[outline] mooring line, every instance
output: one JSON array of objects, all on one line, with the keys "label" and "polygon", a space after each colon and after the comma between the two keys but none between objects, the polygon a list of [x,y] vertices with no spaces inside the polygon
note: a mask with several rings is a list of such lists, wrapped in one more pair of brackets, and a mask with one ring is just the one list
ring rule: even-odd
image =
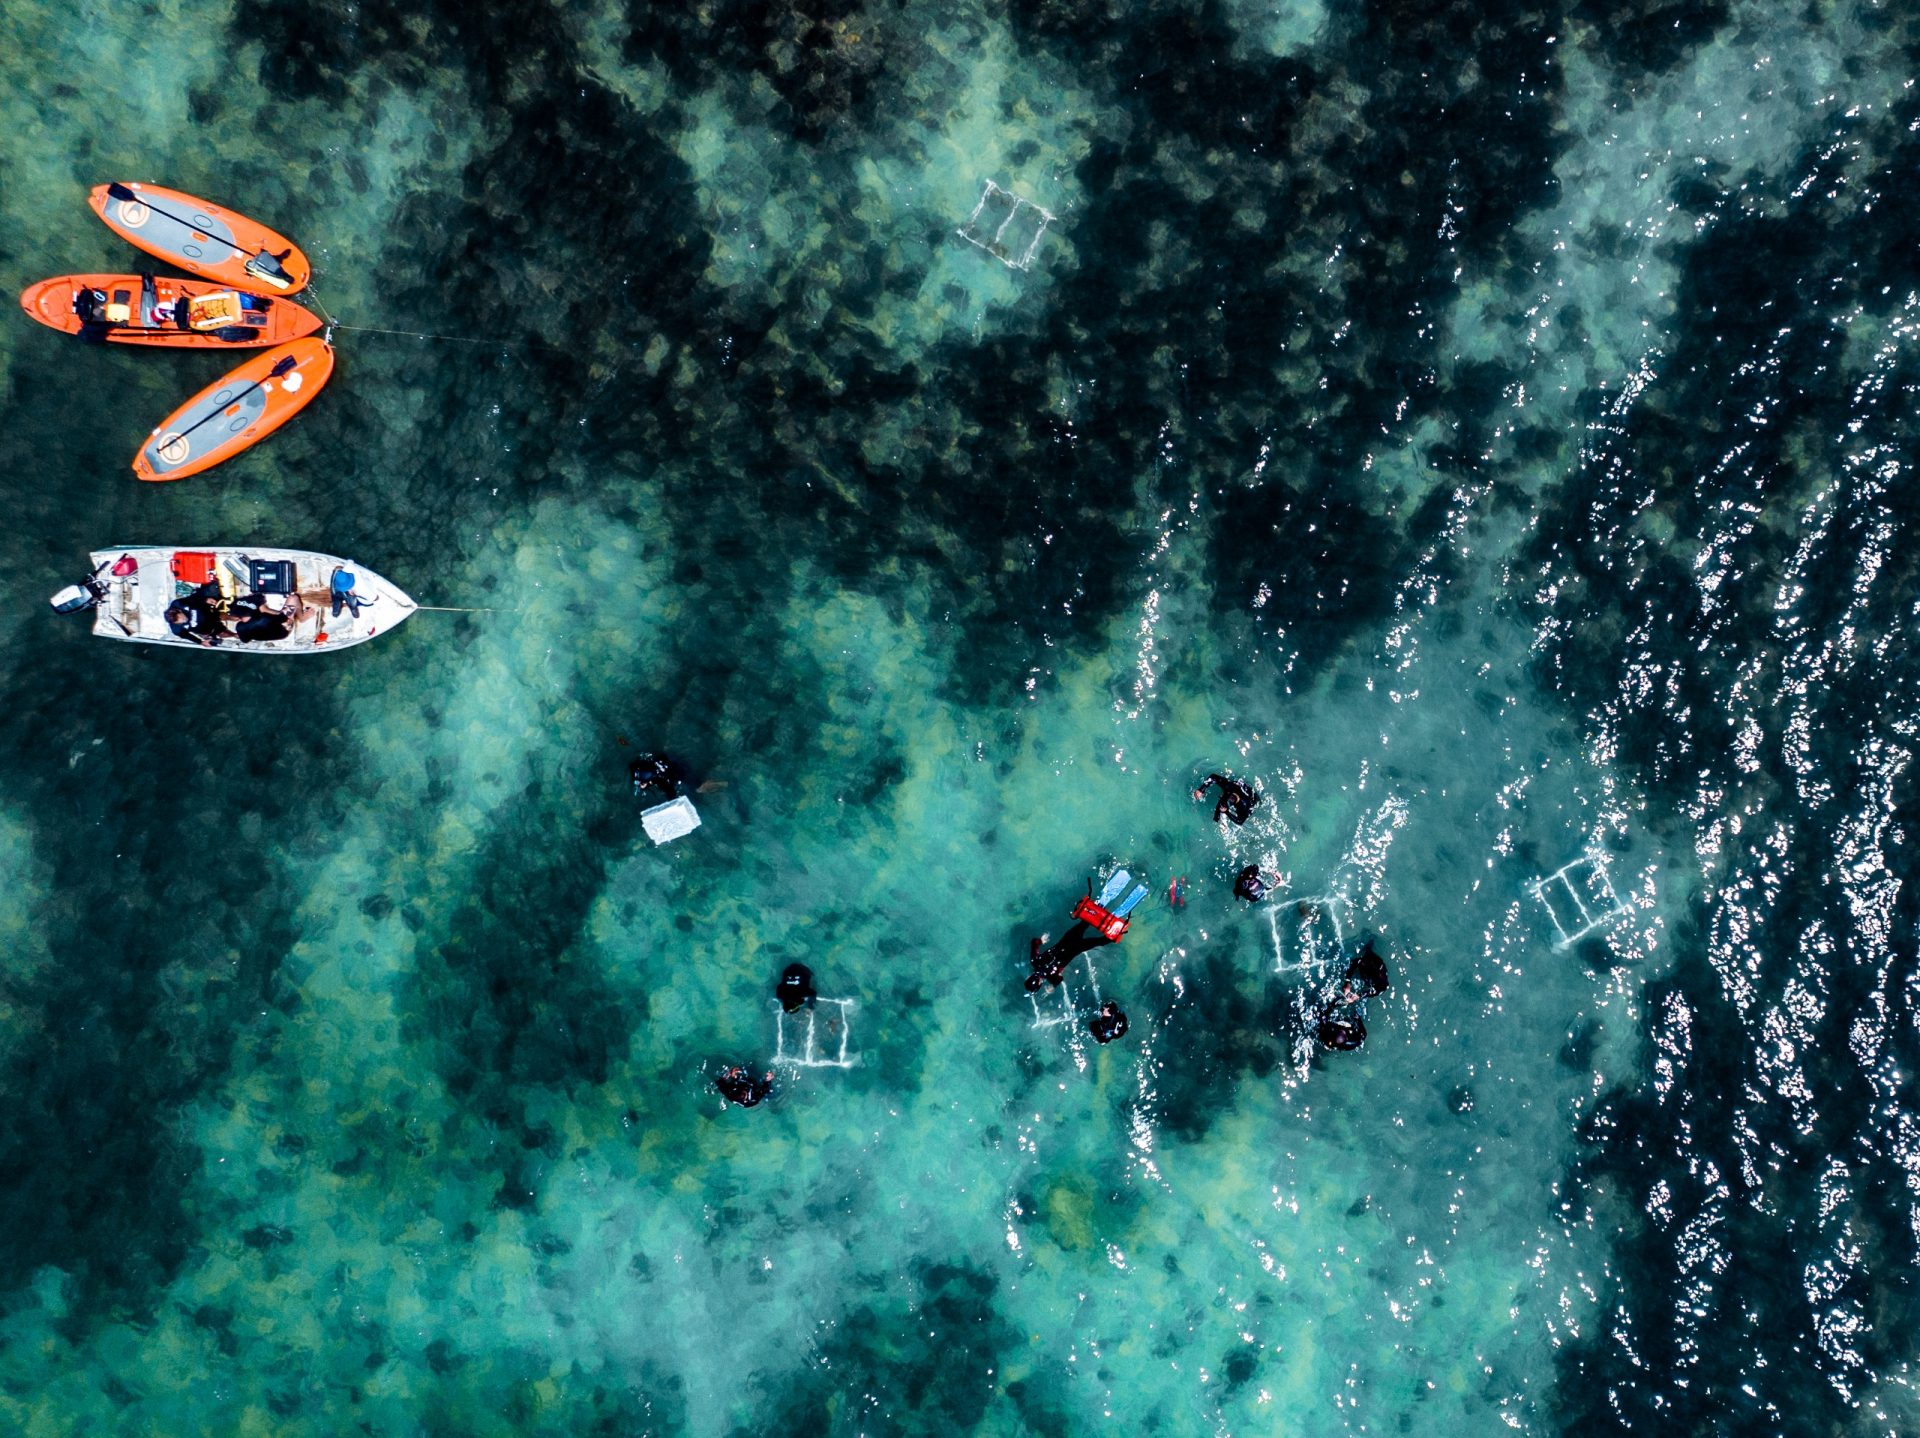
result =
[{"label": "mooring line", "polygon": [[334,330],[369,333],[409,338],[512,348],[539,348],[561,353],[565,347],[534,339],[514,339],[459,336],[440,333],[347,324],[340,321],[327,309],[310,280],[304,293],[324,320],[329,335]]}]

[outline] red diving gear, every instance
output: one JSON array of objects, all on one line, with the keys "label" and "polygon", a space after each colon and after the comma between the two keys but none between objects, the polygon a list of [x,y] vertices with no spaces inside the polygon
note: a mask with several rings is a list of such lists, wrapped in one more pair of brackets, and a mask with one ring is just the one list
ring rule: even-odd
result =
[{"label": "red diving gear", "polygon": [[1099,932],[1110,942],[1117,942],[1129,928],[1130,920],[1116,915],[1096,902],[1091,896],[1083,896],[1077,903],[1072,915],[1075,920],[1083,921]]}]

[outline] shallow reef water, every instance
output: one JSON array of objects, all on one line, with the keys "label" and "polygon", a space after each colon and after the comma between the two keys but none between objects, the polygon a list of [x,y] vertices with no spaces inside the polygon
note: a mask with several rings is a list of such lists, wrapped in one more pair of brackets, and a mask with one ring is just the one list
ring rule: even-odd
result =
[{"label": "shallow reef water", "polygon": [[[15,317],[0,328],[0,686],[0,1429],[28,1435],[955,1434],[1908,1434],[1920,1427],[1912,1274],[1920,1241],[1920,975],[1909,864],[1920,720],[1914,447],[1920,400],[1920,22],[1906,4],[1463,0],[800,0],[795,4],[17,3],[0,14],[0,281],[137,263],[84,207],[89,184],[152,179],[235,206],[301,241],[340,356],[330,390],[268,444],[185,484],[137,485],[126,469],[145,427],[226,362],[82,347]],[[99,643],[43,606],[93,547],[269,540],[356,557],[437,607],[351,655],[278,663]],[[1021,992],[1028,944],[1116,865],[1151,883],[1131,933],[1037,1003]],[[653,747],[707,780],[697,834],[657,849],[642,834],[624,765]],[[816,974],[815,1053],[757,1110],[722,1105],[715,1074],[806,1050],[771,989],[794,959]],[[1357,1053],[1319,1052],[1314,1022],[1345,955],[1371,938],[1394,973]],[[1023,270],[959,237],[990,179],[1053,217]],[[1188,791],[1224,768],[1267,796],[1245,828],[1214,827]],[[1110,1047],[1085,1033],[1096,989],[1132,1018]],[[1276,880],[1258,908],[1229,894],[1247,863]]]}]

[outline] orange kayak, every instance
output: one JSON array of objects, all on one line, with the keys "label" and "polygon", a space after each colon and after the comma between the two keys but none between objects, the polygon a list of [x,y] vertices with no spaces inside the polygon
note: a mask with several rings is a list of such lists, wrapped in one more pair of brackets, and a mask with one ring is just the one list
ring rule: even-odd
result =
[{"label": "orange kayak", "polygon": [[308,260],[290,240],[242,215],[184,193],[153,185],[116,182],[92,188],[88,203],[108,226],[134,246],[198,275],[228,285],[291,295],[304,287],[312,271]]},{"label": "orange kayak", "polygon": [[256,356],[189,399],[155,428],[133,462],[134,473],[144,481],[167,481],[185,478],[228,460],[273,433],[313,400],[329,379],[334,367],[333,350],[321,339],[308,337]]},{"label": "orange kayak", "polygon": [[20,305],[31,318],[54,329],[92,341],[162,348],[249,348],[283,344],[321,330],[321,318],[292,300],[268,297],[206,281],[164,276],[86,274],[61,276],[42,281],[23,292]]}]

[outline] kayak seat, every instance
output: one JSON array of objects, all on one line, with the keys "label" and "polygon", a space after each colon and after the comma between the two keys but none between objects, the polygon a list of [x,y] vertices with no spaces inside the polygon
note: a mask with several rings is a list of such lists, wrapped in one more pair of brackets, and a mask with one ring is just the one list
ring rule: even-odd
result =
[{"label": "kayak seat", "polygon": [[205,295],[192,297],[188,302],[189,327],[196,331],[215,330],[242,323],[243,314],[239,296],[234,291],[220,291]]}]

